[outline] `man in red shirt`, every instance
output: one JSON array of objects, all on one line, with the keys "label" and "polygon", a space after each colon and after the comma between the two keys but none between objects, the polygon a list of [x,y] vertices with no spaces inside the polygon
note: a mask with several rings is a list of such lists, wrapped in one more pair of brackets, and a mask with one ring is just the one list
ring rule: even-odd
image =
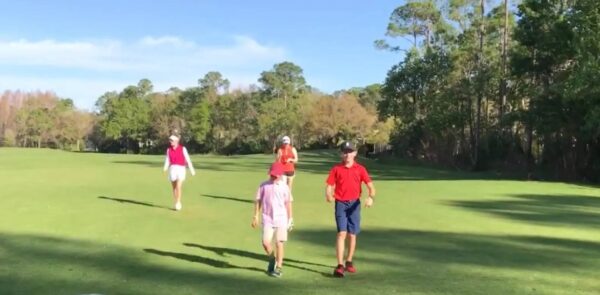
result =
[{"label": "man in red shirt", "polygon": [[[366,208],[373,206],[373,199],[375,195],[375,189],[371,179],[365,167],[355,162],[355,158],[357,154],[356,150],[353,144],[349,142],[344,142],[341,147],[342,151],[342,163],[335,165],[331,170],[327,179],[326,198],[327,202],[331,202],[335,200],[335,213],[337,228],[337,232],[336,252],[338,264],[334,271],[333,275],[337,277],[344,277],[344,272],[356,273],[356,269],[353,264],[352,259],[355,251],[357,235],[360,231],[360,214],[361,204],[360,199],[362,191],[361,184],[366,183],[369,195],[365,203]],[[344,263],[345,242],[347,238],[349,242],[347,258]]]}]

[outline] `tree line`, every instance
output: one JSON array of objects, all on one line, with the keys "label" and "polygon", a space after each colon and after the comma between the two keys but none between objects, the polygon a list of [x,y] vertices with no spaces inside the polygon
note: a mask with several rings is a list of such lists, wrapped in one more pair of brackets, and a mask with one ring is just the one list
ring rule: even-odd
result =
[{"label": "tree line", "polygon": [[0,97],[0,146],[39,147],[47,147],[74,150],[80,150],[84,148],[86,140],[91,132],[95,122],[95,116],[91,113],[76,109],[71,99],[62,99],[50,92],[35,92],[27,93],[18,91],[14,92],[6,91]]},{"label": "tree line", "polygon": [[229,81],[218,72],[210,72],[198,80],[197,86],[184,89],[173,87],[163,92],[155,92],[151,80],[145,79],[120,91],[107,92],[97,99],[94,112],[86,112],[75,109],[71,100],[58,98],[50,93],[32,93],[6,92],[0,98],[0,114],[2,119],[0,133],[1,143],[5,146],[40,147],[51,147],[80,150],[86,147],[103,152],[162,153],[167,145],[167,138],[171,132],[178,132],[190,151],[226,154],[253,153],[271,151],[282,135],[289,135],[298,148],[322,148],[336,146],[340,141],[348,139],[375,145],[386,145],[393,126],[392,120],[380,122],[376,112],[380,86],[376,84],[363,88],[354,88],[329,94],[322,93],[307,84],[300,67],[290,62],[282,62],[263,72],[258,79],[259,85],[243,90],[231,90]]},{"label": "tree line", "polygon": [[[502,0],[496,7],[488,7],[489,2],[482,0],[453,0],[441,2],[430,0],[411,0],[395,9],[391,15],[385,39],[374,41],[379,49],[405,53],[403,60],[391,68],[381,90],[382,98],[378,105],[380,119],[391,118],[396,122],[392,138],[395,154],[458,167],[480,170],[501,167],[523,171],[534,177],[538,176],[599,181],[600,158],[600,2],[593,0],[522,0],[516,9],[511,9],[511,0]],[[408,39],[410,46],[402,46],[398,38]]]},{"label": "tree line", "polygon": [[374,41],[378,49],[403,53],[402,60],[390,69],[383,83],[325,94],[308,85],[299,66],[289,62],[282,62],[261,73],[256,84],[245,90],[231,89],[229,81],[218,72],[208,72],[194,87],[155,92],[151,81],[145,79],[118,92],[107,92],[98,99],[95,112],[83,112],[74,108],[72,101],[44,93],[7,92],[0,99],[0,144],[7,145],[82,149],[82,142],[102,152],[154,153],[163,151],[169,133],[178,129],[191,151],[229,154],[271,151],[280,135],[290,135],[298,148],[321,148],[334,146],[343,139],[384,147],[389,145],[396,156],[472,170],[501,169],[526,173],[531,177],[539,176],[567,179],[600,180],[600,4],[595,0],[521,0],[517,6],[509,0],[495,1],[496,7],[484,0],[409,0],[391,12],[385,39]]}]

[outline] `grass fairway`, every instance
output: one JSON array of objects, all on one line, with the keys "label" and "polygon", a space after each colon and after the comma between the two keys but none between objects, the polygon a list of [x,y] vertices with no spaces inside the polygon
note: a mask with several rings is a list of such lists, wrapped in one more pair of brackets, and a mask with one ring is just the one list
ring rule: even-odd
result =
[{"label": "grass fairway", "polygon": [[363,211],[363,227],[355,260],[359,273],[340,280],[329,277],[335,262],[333,245],[335,232],[332,205],[324,202],[324,181],[327,170],[336,159],[327,153],[302,153],[295,191],[295,228],[287,245],[283,279],[275,279],[265,275],[266,262],[262,253],[259,230],[251,230],[252,200],[259,183],[266,178],[267,167],[272,158],[265,155],[227,157],[193,156],[198,174],[188,178],[184,187],[183,212],[173,212],[168,181],[162,171],[163,156],[115,155],[76,153],[48,150],[0,149],[0,294],[378,294],[600,294],[600,189],[572,184],[496,180],[482,174],[468,174],[404,166],[388,166],[366,161],[379,192],[373,209]]}]

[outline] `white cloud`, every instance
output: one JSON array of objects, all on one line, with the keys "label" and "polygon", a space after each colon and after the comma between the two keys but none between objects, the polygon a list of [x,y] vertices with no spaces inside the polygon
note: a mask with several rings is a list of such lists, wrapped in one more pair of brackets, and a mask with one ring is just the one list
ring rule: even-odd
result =
[{"label": "white cloud", "polygon": [[45,40],[32,42],[23,39],[21,40],[4,42],[0,41],[0,65],[17,65],[61,67],[106,70],[121,70],[127,66],[118,57],[122,49],[121,44],[113,41],[91,42],[80,41],[74,42],[59,42],[52,40]]},{"label": "white cloud", "polygon": [[244,36],[233,36],[232,44],[221,46],[200,45],[174,36],[167,36],[155,37],[147,36],[137,41],[128,43],[114,40],[58,42],[54,40],[29,41],[24,39],[15,41],[0,41],[0,65],[19,66],[47,66],[60,68],[102,71],[125,71],[156,70],[176,71],[194,66],[210,66],[215,67],[252,65],[259,63],[281,61],[285,56],[285,50],[279,47],[263,45],[251,38]]},{"label": "white cloud", "polygon": [[232,86],[245,87],[257,80],[261,71],[269,69],[273,64],[285,60],[287,54],[284,48],[263,44],[247,36],[233,36],[229,44],[225,45],[200,44],[174,36],[147,36],[138,40],[127,42],[119,40],[89,40],[67,41],[48,40],[30,41],[25,39],[10,41],[0,41],[0,91],[13,89],[32,90],[52,90],[60,96],[73,98],[78,106],[88,109],[92,107],[96,99],[106,91],[120,90],[127,85],[135,84],[140,78],[148,78],[154,83],[156,91],[167,90],[171,85],[183,88],[196,85],[196,80],[209,71],[219,71],[232,82]]},{"label": "white cloud", "polygon": [[143,38],[138,42],[143,46],[161,46],[166,45],[184,47],[192,47],[196,45],[192,42],[186,41],[178,37],[172,36],[168,36],[156,37],[148,36]]}]

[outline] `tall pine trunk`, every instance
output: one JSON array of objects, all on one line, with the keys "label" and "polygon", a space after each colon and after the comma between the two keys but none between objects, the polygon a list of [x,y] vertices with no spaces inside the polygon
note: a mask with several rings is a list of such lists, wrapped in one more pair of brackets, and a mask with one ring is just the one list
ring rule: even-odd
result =
[{"label": "tall pine trunk", "polygon": [[483,49],[485,28],[484,26],[485,8],[485,4],[484,0],[480,0],[480,13],[479,36],[479,51],[477,55],[478,73],[477,86],[478,96],[477,94],[476,127],[475,137],[474,156],[474,162],[473,164],[475,168],[478,168],[480,163],[479,154],[480,145],[481,123],[481,111],[483,96],[483,84],[484,82],[482,78],[483,70],[483,56],[484,52]]},{"label": "tall pine trunk", "polygon": [[[531,179],[533,175],[534,164],[535,162],[533,154],[533,144],[534,116],[532,108],[534,97],[529,97],[529,103],[527,107],[527,113],[526,136],[527,143],[526,154],[526,161],[528,176],[529,179]],[[537,73],[535,73],[532,80],[532,85],[536,86],[540,79]],[[533,60],[533,64],[536,65],[537,63],[537,51],[535,48],[532,53]]]},{"label": "tall pine trunk", "polygon": [[507,84],[508,50],[508,21],[509,19],[508,0],[504,0],[504,23],[502,43],[502,76],[500,88],[500,111],[499,118],[502,130],[504,134],[505,127],[502,125],[504,117],[507,99]]}]

